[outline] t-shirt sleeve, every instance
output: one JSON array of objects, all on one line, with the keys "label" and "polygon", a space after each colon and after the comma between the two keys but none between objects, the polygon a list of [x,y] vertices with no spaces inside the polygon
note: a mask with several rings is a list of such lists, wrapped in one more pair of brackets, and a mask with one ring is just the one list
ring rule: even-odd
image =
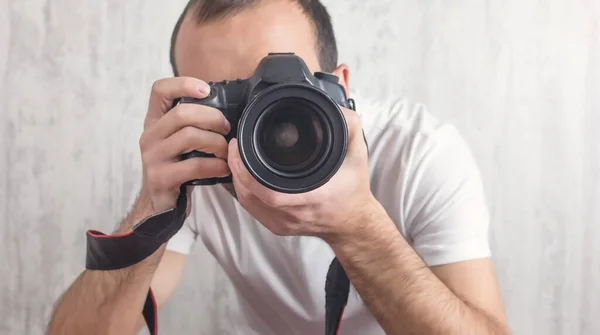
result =
[{"label": "t-shirt sleeve", "polygon": [[175,252],[187,255],[190,253],[195,242],[197,237],[197,232],[195,229],[195,218],[193,214],[186,219],[184,224],[180,230],[168,241],[166,249]]},{"label": "t-shirt sleeve", "polygon": [[410,184],[406,191],[404,208],[407,209],[405,220],[408,235],[414,248],[428,266],[433,266],[480,258],[490,257],[489,238],[489,215],[479,170],[471,151],[464,140],[452,126],[444,125],[431,134],[431,138],[421,157],[410,166]]}]

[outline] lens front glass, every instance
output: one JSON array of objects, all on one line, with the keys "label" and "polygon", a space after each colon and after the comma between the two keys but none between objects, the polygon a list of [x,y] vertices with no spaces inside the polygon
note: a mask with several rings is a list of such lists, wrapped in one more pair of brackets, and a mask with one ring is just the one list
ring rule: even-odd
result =
[{"label": "lens front glass", "polygon": [[299,99],[283,99],[274,103],[265,110],[257,128],[259,142],[258,148],[264,160],[271,168],[288,173],[300,173],[314,167],[322,159],[325,139],[324,134],[326,126],[316,107],[307,101]]}]

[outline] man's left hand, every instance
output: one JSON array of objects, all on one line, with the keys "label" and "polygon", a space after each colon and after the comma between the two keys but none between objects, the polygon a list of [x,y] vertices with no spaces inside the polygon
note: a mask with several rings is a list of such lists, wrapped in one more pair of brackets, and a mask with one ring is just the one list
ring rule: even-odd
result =
[{"label": "man's left hand", "polygon": [[363,138],[360,119],[357,113],[351,110],[342,108],[348,128],[348,150],[344,161],[337,173],[324,185],[310,192],[295,194],[280,193],[265,187],[252,177],[241,160],[236,138],[229,143],[228,163],[232,172],[234,185],[238,200],[244,208],[274,234],[284,236],[293,235],[316,236],[330,242],[356,233],[362,222],[381,208],[370,191],[368,159],[367,148]]}]

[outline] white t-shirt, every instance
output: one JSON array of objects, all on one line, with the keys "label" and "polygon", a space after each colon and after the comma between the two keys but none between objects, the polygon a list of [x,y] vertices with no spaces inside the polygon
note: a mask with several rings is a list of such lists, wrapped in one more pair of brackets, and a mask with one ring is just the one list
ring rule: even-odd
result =
[{"label": "white t-shirt", "polygon": [[[467,145],[454,127],[440,122],[430,115],[422,105],[401,101],[373,102],[358,98],[356,102],[369,148],[370,160],[370,180],[373,194],[385,208],[402,234],[429,266],[444,264],[490,256],[488,241],[488,214],[478,168]],[[187,254],[199,236],[223,268],[234,285],[241,315],[232,321],[238,335],[324,334],[325,300],[324,292],[326,273],[334,255],[327,243],[315,237],[276,237],[246,212],[225,188],[218,186],[195,187],[192,214],[184,226],[167,245],[169,250]],[[385,334],[356,292],[352,289],[339,334],[350,335]]]}]

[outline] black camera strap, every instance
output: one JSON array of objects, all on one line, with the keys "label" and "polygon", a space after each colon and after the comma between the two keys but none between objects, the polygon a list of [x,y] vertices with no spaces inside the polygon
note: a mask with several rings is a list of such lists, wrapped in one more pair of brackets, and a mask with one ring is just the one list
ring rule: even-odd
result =
[{"label": "black camera strap", "polygon": [[[133,227],[132,231],[127,233],[107,235],[97,231],[91,230],[87,232],[86,270],[100,270],[104,271],[121,269],[139,263],[151,255],[156,251],[174,235],[178,232],[183,225],[186,218],[187,200],[187,186],[182,186],[176,203],[176,207],[153,215],[145,219]],[[157,305],[151,289],[150,289],[143,307],[142,313],[151,334],[156,335],[158,327],[157,322]]]},{"label": "black camera strap", "polygon": [[331,263],[327,274],[325,287],[326,299],[326,326],[326,335],[334,335],[338,334],[343,314],[348,300],[350,283],[347,275],[336,256]]},{"label": "black camera strap", "polygon": [[[87,232],[86,270],[100,270],[104,271],[121,269],[139,263],[151,255],[172,237],[182,227],[186,217],[187,198],[186,187],[181,186],[176,208],[155,214],[145,219],[135,226],[132,231],[127,233],[106,235],[93,229]],[[327,274],[325,291],[326,295],[326,335],[336,335],[339,329],[344,309],[347,302],[349,290],[349,280],[344,270],[338,260],[334,257]],[[152,291],[150,288],[143,307],[142,314],[151,335],[158,335],[157,305]]]}]

